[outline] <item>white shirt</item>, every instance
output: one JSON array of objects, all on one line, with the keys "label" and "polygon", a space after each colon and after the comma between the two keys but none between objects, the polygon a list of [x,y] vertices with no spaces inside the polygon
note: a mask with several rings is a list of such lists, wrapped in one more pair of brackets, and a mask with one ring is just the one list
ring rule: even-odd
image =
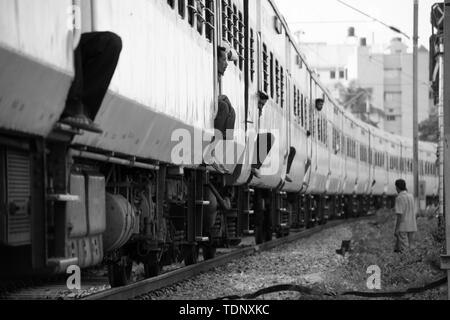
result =
[{"label": "white shirt", "polygon": [[416,212],[415,208],[414,199],[412,195],[405,191],[402,191],[396,199],[395,209],[395,213],[401,216],[399,232],[417,232]]}]

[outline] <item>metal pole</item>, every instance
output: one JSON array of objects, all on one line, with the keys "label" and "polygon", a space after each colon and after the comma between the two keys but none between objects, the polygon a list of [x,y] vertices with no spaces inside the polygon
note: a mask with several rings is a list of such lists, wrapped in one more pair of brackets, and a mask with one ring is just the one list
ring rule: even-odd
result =
[{"label": "metal pole", "polygon": [[443,38],[440,38],[438,47],[439,52],[438,52],[439,86],[439,99],[437,107],[438,109],[439,143],[438,142],[439,166],[439,217],[444,217],[445,213],[444,202],[445,193],[444,195],[444,55]]},{"label": "metal pole", "polygon": [[419,144],[418,139],[419,134],[418,115],[418,10],[419,4],[418,0],[414,0],[414,32],[413,41],[414,45],[413,58],[413,138],[414,142],[413,147],[413,163],[414,185],[414,199],[415,197],[416,208],[420,208],[419,197],[419,152],[418,148]]},{"label": "metal pole", "polygon": [[[448,47],[450,49],[450,0],[445,0],[444,38],[444,138],[444,154],[442,155],[444,158],[444,186],[445,198],[444,197],[445,206],[446,242],[446,256],[443,257],[443,262],[448,262],[450,254],[450,85],[450,72],[445,72],[445,70],[450,69],[450,54],[446,53]],[[447,273],[449,281],[448,286],[448,298],[450,301],[450,269],[447,269]]]}]

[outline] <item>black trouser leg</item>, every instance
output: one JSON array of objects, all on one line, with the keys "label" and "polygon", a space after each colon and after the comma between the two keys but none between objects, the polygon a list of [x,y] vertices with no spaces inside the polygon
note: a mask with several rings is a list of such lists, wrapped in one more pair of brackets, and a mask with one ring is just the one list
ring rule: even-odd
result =
[{"label": "black trouser leg", "polygon": [[222,134],[222,138],[225,139],[229,138],[230,140],[233,139],[233,132],[235,125],[236,115],[234,110],[232,106],[225,100],[220,100],[218,106],[218,113],[215,120],[214,125],[215,129],[219,130]]},{"label": "black trouser leg", "polygon": [[81,100],[85,108],[84,112],[89,118],[94,119],[100,108],[113,76],[117,65],[122,47],[122,43],[120,37],[113,33],[109,32],[92,32],[83,34],[81,37],[80,43],[75,52],[75,77],[69,92],[68,103],[68,108],[70,108],[70,104]]},{"label": "black trouser leg", "polygon": [[[74,72],[75,70],[74,78],[70,87],[66,102],[66,108],[64,114],[72,116],[79,114],[84,114],[82,103],[83,89],[83,70],[82,61],[83,63],[81,45],[78,46],[74,52]],[[79,43],[81,44],[81,39]]]}]

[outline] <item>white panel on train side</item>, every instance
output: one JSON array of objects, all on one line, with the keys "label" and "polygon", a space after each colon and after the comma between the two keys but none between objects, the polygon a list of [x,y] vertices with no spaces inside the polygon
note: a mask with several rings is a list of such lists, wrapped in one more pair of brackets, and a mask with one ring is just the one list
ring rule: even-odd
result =
[{"label": "white panel on train side", "polygon": [[72,0],[41,0],[37,1],[21,0],[0,0],[0,47],[7,48],[61,70],[72,72],[73,68],[72,56],[73,48],[73,32],[68,27],[68,22],[70,17],[69,13],[72,7]]},{"label": "white panel on train side", "polygon": [[182,121],[186,124],[200,128],[212,128],[215,114],[214,99],[213,47],[211,43],[205,40],[205,36],[200,36],[195,28],[190,26],[186,18],[182,19],[178,12],[177,6],[173,10],[166,1],[146,0],[123,1],[119,0],[97,0],[93,2],[94,12],[94,31],[111,31],[116,33],[122,38],[123,48],[119,63],[110,88],[114,92],[129,99],[133,100],[153,110]]},{"label": "white panel on train side", "polygon": [[68,26],[72,4],[72,0],[41,0],[37,1],[21,0],[0,0],[0,128],[8,130],[41,136],[47,136],[50,132],[64,110],[66,97],[72,80],[73,72],[73,66],[74,30]]}]

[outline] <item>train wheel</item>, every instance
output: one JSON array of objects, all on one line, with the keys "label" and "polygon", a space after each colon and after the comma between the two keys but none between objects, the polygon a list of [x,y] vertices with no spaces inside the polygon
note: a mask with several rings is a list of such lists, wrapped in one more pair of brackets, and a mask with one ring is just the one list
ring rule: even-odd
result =
[{"label": "train wheel", "polygon": [[146,262],[144,262],[144,268],[145,278],[150,278],[158,276],[161,272],[162,271],[162,267],[157,254],[153,254],[148,257]]},{"label": "train wheel", "polygon": [[273,234],[271,230],[269,229],[271,228],[266,228],[266,230],[264,232],[264,238],[265,242],[268,242],[272,240],[273,238]]},{"label": "train wheel", "polygon": [[216,254],[217,248],[211,245],[207,245],[203,247],[203,256],[204,260],[210,260],[215,258]]},{"label": "train wheel", "polygon": [[115,263],[108,265],[108,274],[109,282],[112,288],[118,287],[125,286],[129,284],[131,279],[132,269],[133,264],[131,261],[127,261],[125,264],[121,263]]},{"label": "train wheel", "polygon": [[189,266],[197,264],[198,260],[199,250],[197,246],[196,245],[192,245],[186,249],[185,264],[187,266]]},{"label": "train wheel", "polygon": [[161,272],[162,269],[159,263],[146,263],[144,264],[145,278],[147,278],[147,279],[158,276]]},{"label": "train wheel", "polygon": [[264,241],[264,236],[263,227],[261,226],[256,226],[255,235],[255,241],[257,245],[262,244]]}]

